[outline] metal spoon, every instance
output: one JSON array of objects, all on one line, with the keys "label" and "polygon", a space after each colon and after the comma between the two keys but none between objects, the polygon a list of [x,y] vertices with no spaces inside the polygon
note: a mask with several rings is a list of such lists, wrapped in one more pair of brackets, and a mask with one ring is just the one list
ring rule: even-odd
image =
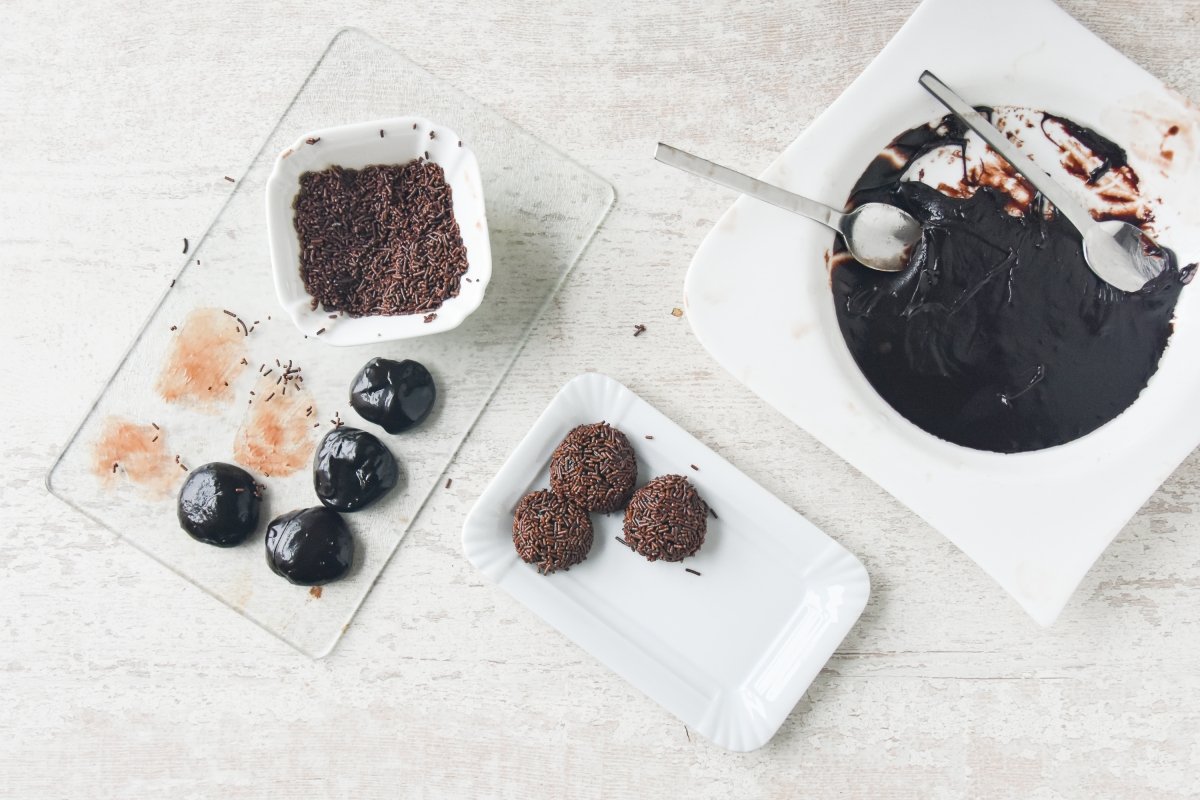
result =
[{"label": "metal spoon", "polygon": [[1161,248],[1138,227],[1119,221],[1099,222],[1060,185],[1026,156],[1002,133],[936,76],[927,70],[919,78],[919,83],[1004,158],[1068,219],[1082,235],[1084,258],[1095,274],[1113,286],[1128,292],[1136,292],[1165,269],[1167,264]]},{"label": "metal spoon", "polygon": [[877,270],[893,272],[902,270],[907,266],[912,247],[921,238],[921,226],[910,214],[892,205],[881,203],[866,203],[849,214],[659,142],[655,156],[656,160],[818,222],[842,234],[851,255],[863,265]]}]

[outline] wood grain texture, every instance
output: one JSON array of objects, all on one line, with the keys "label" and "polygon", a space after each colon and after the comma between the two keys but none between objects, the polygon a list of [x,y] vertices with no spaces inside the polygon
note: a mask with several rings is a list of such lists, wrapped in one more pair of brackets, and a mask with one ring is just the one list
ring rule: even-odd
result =
[{"label": "wood grain texture", "polygon": [[[757,172],[839,93],[902,24],[916,0],[714,4],[609,2],[404,4],[198,2],[81,4],[11,0],[0,8],[0,269],[16,296],[0,319],[5,380],[0,562],[6,600],[0,607],[0,794],[12,796],[270,796],[555,797],[1184,798],[1200,792],[1200,629],[1200,456],[1193,455],[1153,497],[1096,565],[1055,628],[1041,631],[960,552],[881,490],[750,394],[706,357],[684,320],[672,318],[691,253],[730,199],[724,191],[664,170],[648,158],[658,137]],[[244,167],[335,30],[359,25],[579,159],[615,184],[619,202],[451,468],[452,488],[437,491],[332,657],[309,662],[45,494],[41,479],[180,262],[181,237],[198,238]],[[560,384],[587,369],[619,378],[863,558],[875,590],[864,617],[774,740],[761,751],[739,756],[712,747],[477,575],[460,555],[460,523],[487,481]],[[1200,0],[1067,0],[1063,5],[1107,40],[1193,99],[1200,99]]]}]

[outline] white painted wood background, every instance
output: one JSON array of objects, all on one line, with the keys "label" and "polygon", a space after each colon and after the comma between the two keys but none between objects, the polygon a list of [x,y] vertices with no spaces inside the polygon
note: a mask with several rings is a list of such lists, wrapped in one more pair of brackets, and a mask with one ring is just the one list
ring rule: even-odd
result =
[{"label": "white painted wood background", "polygon": [[[4,426],[0,508],[0,796],[183,796],[644,797],[1180,798],[1200,793],[1200,459],[1193,455],[1151,499],[1095,567],[1055,628],[1043,631],[955,548],[871,483],[752,396],[708,359],[683,321],[672,318],[690,256],[730,195],[655,165],[648,156],[659,137],[753,172],[763,167],[841,91],[905,20],[916,0],[707,3],[666,2],[458,3],[240,2],[82,3],[0,1],[0,264],[8,295],[0,320]],[[359,25],[579,159],[617,186],[617,206],[452,468],[453,488],[436,493],[336,651],[322,662],[306,660],[46,494],[42,477],[179,263],[180,237],[199,237],[231,187],[221,177],[240,173],[336,29]],[[687,734],[680,723],[476,575],[460,554],[460,524],[472,501],[560,384],[593,368],[622,380],[862,557],[874,580],[874,596],[861,621],[770,745],[750,755],[729,754]],[[1191,98],[1200,100],[1200,0],[1065,0],[1064,5],[1108,41]]]}]

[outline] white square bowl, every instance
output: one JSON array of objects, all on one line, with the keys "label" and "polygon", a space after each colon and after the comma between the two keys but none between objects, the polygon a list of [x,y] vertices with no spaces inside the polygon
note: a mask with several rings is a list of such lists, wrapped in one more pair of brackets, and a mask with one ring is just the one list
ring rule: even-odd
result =
[{"label": "white square bowl", "polygon": [[[472,150],[453,131],[421,117],[407,116],[321,129],[304,133],[277,157],[266,187],[267,224],[274,283],[279,301],[298,329],[309,336],[318,336],[327,344],[343,346],[410,338],[441,332],[457,327],[482,304],[492,269],[491,252],[480,169]],[[300,274],[300,242],[293,223],[293,201],[299,191],[301,174],[334,166],[356,169],[379,164],[404,164],[420,157],[441,166],[452,193],[453,211],[467,252],[468,264],[458,295],[445,301],[430,322],[425,322],[426,313],[407,315],[353,317],[342,314],[334,318],[321,307],[314,309]]]},{"label": "white square bowl", "polygon": [[[570,381],[554,398],[478,500],[464,524],[463,543],[467,559],[495,583],[706,738],[725,748],[745,752],[763,746],[774,734],[863,611],[870,591],[868,574],[855,557],[783,503],[624,386],[602,374],[584,374]],[[686,474],[718,516],[710,520],[704,547],[682,563],[649,562],[615,540],[622,532],[623,514],[591,515],[595,539],[587,560],[566,571],[543,575],[517,557],[512,540],[513,512],[522,495],[548,485],[548,464],[554,448],[574,426],[604,420],[626,432],[638,455],[639,484],[664,473]]]},{"label": "white square bowl", "polygon": [[[1155,376],[1131,408],[1095,432],[1069,444],[1037,452],[1007,455],[977,451],[946,443],[910,424],[875,393],[858,369],[839,331],[825,261],[834,237],[822,227],[748,198],[740,198],[708,234],[689,269],[684,290],[689,319],[701,343],[734,376],[942,532],[1006,589],[1040,625],[1052,624],[1091,565],[1134,513],[1200,441],[1200,369],[1199,291],[1187,287],[1177,305],[1175,330]],[[1162,198],[1156,229],[1160,241],[1176,250],[1184,264],[1200,258],[1200,111],[1086,30],[1049,0],[926,0],[862,75],[769,166],[762,178],[840,208],[857,178],[894,135],[946,113],[916,82],[923,69],[933,70],[975,104],[1014,105],[1050,110],[1093,128],[1126,147],[1146,195]],[[1162,156],[1162,138],[1169,125],[1179,125],[1173,161]]]}]

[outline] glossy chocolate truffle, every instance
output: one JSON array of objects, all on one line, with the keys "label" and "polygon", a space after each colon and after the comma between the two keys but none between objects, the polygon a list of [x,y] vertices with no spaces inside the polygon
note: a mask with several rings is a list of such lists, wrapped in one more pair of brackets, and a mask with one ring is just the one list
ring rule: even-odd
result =
[{"label": "glossy chocolate truffle", "polygon": [[355,411],[366,420],[379,425],[392,434],[403,432],[420,424],[431,413],[436,397],[436,389],[432,375],[422,364],[411,360],[398,362],[376,357],[366,364],[353,381],[350,393],[350,402]]},{"label": "glossy chocolate truffle", "polygon": [[566,569],[583,561],[590,551],[593,541],[593,531],[588,513],[569,498],[547,490],[540,490],[528,494],[521,499],[515,511],[512,530],[514,547],[522,560],[533,565],[543,574]]},{"label": "glossy chocolate truffle", "polygon": [[177,514],[181,527],[196,540],[220,547],[232,547],[244,541],[257,527],[261,502],[259,491],[253,478],[248,472],[232,464],[212,462],[196,468],[188,474],[178,496]]},{"label": "glossy chocolate truffle", "polygon": [[709,508],[685,476],[667,475],[655,478],[633,494],[626,510],[624,522],[624,539],[631,549],[651,561],[661,560],[677,562],[696,553],[702,546],[706,536]]},{"label": "glossy chocolate truffle", "polygon": [[571,430],[552,454],[550,465],[550,484],[554,491],[572,498],[587,511],[605,513],[621,509],[629,499],[637,482],[637,464],[635,452],[623,432],[603,422],[582,425]]},{"label": "glossy chocolate truffle", "polygon": [[294,584],[308,586],[320,585],[337,580],[345,575],[353,562],[354,540],[346,524],[339,514],[324,507],[319,506],[289,512],[276,518],[269,524],[266,536],[267,561],[272,571]]},{"label": "glossy chocolate truffle", "polygon": [[391,490],[398,483],[399,471],[395,458],[376,436],[359,429],[343,426],[329,431],[317,446],[314,462],[314,486],[317,496],[324,505],[336,511],[348,512],[363,508]]}]

